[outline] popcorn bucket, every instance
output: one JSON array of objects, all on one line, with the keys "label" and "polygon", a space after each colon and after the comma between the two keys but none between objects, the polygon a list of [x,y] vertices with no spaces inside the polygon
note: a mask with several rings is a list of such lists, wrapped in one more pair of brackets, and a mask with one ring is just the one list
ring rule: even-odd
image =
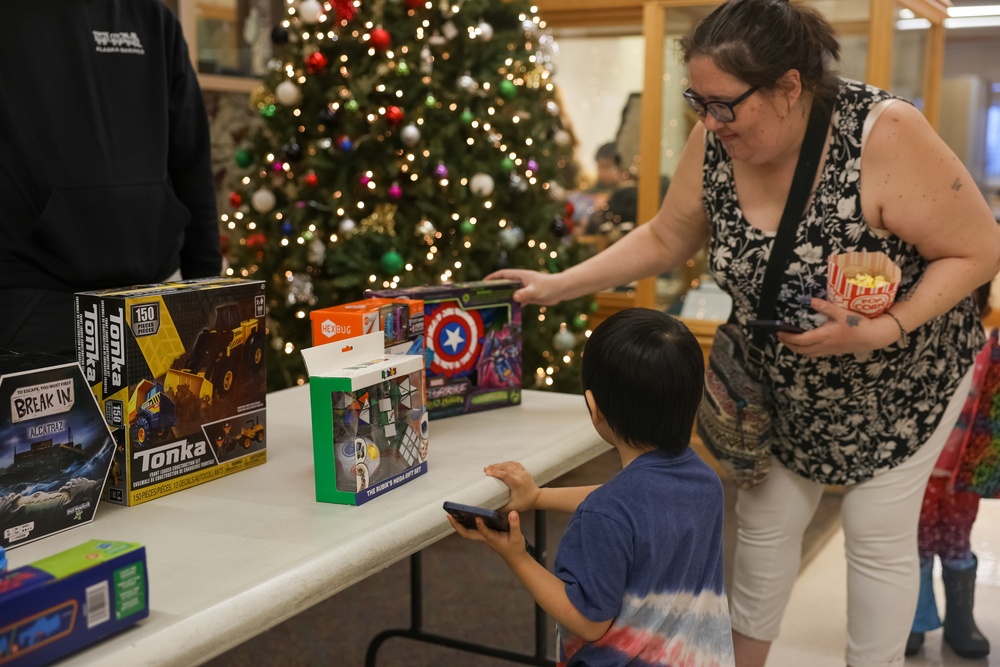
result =
[{"label": "popcorn bucket", "polygon": [[[901,279],[901,271],[886,254],[879,252],[851,252],[831,255],[828,264],[828,299],[835,304],[871,318],[879,316],[892,305]],[[885,283],[877,286],[862,286],[851,281],[859,278],[870,277],[884,279]]]}]

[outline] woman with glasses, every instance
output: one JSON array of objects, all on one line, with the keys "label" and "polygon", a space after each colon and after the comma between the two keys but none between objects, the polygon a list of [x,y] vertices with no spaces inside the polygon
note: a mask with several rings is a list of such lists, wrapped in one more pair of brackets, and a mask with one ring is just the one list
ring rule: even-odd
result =
[{"label": "woman with glasses", "polygon": [[[737,513],[739,529],[731,601],[737,667],[761,667],[775,638],[798,571],[802,538],[827,484],[845,485],[842,513],[848,569],[847,663],[852,667],[901,665],[918,594],[917,525],[924,487],[970,387],[973,359],[986,340],[970,295],[1000,269],[1000,236],[991,210],[967,170],[912,105],[872,86],[838,77],[834,68],[841,51],[830,23],[813,8],[784,0],[729,0],[703,19],[681,43],[691,85],[684,97],[700,118],[688,140],[660,210],[645,224],[588,261],[559,274],[507,269],[491,276],[518,279],[524,284],[514,297],[523,303],[549,304],[676,269],[708,243],[710,274],[733,297],[732,321],[744,323],[756,315],[764,271],[788,195],[811,112],[831,111],[824,149],[803,215],[796,221],[794,250],[781,275],[776,316],[807,331],[773,334],[765,351],[776,439],[770,473],[762,484],[738,494]],[[895,303],[883,315],[868,319],[826,301],[827,261],[832,253],[873,250],[887,254],[903,271]]]}]

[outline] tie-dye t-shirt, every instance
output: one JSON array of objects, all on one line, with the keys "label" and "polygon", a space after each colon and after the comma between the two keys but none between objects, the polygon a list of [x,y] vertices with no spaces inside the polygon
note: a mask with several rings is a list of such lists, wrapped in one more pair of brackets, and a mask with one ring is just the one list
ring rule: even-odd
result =
[{"label": "tie-dye t-shirt", "polygon": [[560,664],[594,667],[629,666],[731,667],[734,662],[728,606],[724,588],[722,537],[724,497],[719,476],[690,449],[673,458],[660,451],[644,453],[606,483],[591,493],[576,510],[559,545],[554,572],[564,582],[569,599],[585,618],[597,622],[615,619],[607,633],[597,642],[587,642],[560,628]]}]

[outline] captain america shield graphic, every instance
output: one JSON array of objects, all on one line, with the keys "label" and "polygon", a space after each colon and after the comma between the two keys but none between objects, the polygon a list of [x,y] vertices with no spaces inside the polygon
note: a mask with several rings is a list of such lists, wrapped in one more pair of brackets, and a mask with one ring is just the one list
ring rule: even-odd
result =
[{"label": "captain america shield graphic", "polygon": [[467,375],[474,370],[480,351],[480,341],[484,328],[482,320],[477,311],[467,311],[455,306],[446,306],[439,309],[433,314],[427,327],[427,339],[432,342],[433,356],[429,368],[432,373],[450,378]]}]

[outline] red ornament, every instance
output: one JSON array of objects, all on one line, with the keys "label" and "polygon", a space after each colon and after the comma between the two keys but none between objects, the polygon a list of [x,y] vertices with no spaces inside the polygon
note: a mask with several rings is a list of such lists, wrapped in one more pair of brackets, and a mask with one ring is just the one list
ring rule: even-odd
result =
[{"label": "red ornament", "polygon": [[230,204],[233,209],[238,209],[242,204],[242,198],[240,194],[236,192],[229,192],[229,200]]},{"label": "red ornament", "polygon": [[397,106],[390,106],[386,108],[385,115],[386,120],[393,125],[397,125],[403,121],[405,114],[401,108]]},{"label": "red ornament", "polygon": [[306,69],[311,74],[317,74],[325,70],[328,64],[328,60],[321,52],[317,51],[306,57]]},{"label": "red ornament", "polygon": [[309,172],[305,177],[305,181],[308,186],[313,187],[317,185],[319,181],[318,176],[313,172]]},{"label": "red ornament", "polygon": [[381,28],[374,28],[369,34],[369,44],[377,51],[383,51],[387,50],[391,47],[392,41],[389,32]]},{"label": "red ornament", "polygon": [[573,203],[568,200],[565,205],[565,215],[568,217],[572,217],[575,211],[575,207]]},{"label": "red ornament", "polygon": [[337,19],[348,23],[354,16],[357,10],[353,0],[333,0],[333,6]]},{"label": "red ornament", "polygon": [[406,4],[410,9],[417,10],[425,7],[426,3],[426,0],[406,0]]},{"label": "red ornament", "polygon": [[253,248],[262,245],[266,243],[266,236],[262,233],[257,233],[251,235],[247,238],[246,243],[248,247]]}]

